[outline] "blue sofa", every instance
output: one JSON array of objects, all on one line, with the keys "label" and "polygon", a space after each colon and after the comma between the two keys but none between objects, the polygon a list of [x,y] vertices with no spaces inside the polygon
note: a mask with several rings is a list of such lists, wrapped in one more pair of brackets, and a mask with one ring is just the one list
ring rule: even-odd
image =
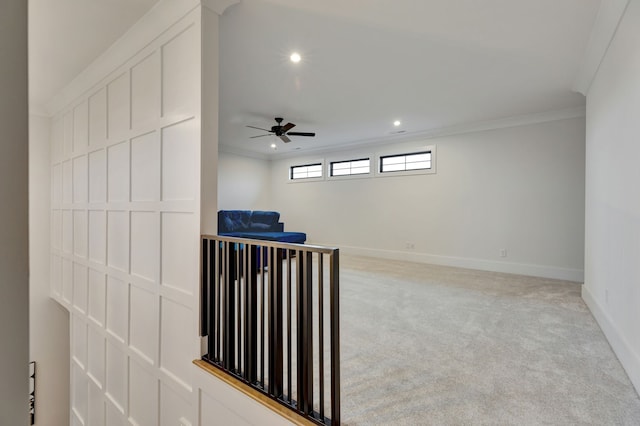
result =
[{"label": "blue sofa", "polygon": [[280,213],[275,211],[226,210],[220,210],[218,213],[218,235],[233,237],[303,244],[306,240],[306,233],[298,232],[284,232],[284,224],[279,221]]}]

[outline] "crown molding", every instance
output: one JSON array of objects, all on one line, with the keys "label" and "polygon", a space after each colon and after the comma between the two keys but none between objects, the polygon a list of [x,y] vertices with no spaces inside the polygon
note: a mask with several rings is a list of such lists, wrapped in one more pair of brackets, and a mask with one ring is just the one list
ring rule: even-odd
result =
[{"label": "crown molding", "polygon": [[575,91],[581,93],[586,96],[613,39],[623,16],[629,3],[629,0],[602,0],[594,23],[589,38],[581,66],[572,88]]},{"label": "crown molding", "polygon": [[211,10],[221,16],[226,10],[226,9],[235,4],[240,3],[240,0],[202,0],[202,5],[207,8]]},{"label": "crown molding", "polygon": [[50,116],[55,115],[88,90],[92,88],[96,82],[101,81],[114,71],[115,67],[126,62],[161,34],[201,4],[199,0],[161,0],[152,8],[122,36],[76,77],[63,89],[43,106]]},{"label": "crown molding", "polygon": [[298,157],[308,155],[324,154],[385,145],[392,143],[409,142],[419,140],[427,140],[442,137],[521,126],[584,117],[586,116],[586,106],[574,107],[537,113],[513,116],[492,120],[461,124],[418,132],[405,133],[401,135],[380,137],[334,145],[301,151],[292,151],[284,153],[275,153],[266,158],[273,160]]}]

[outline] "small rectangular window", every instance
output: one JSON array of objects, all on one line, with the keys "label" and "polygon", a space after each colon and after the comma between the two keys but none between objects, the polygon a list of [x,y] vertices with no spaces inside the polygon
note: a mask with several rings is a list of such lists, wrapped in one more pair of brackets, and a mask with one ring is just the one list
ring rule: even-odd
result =
[{"label": "small rectangular window", "polygon": [[431,151],[423,151],[414,153],[395,155],[384,156],[380,157],[380,173],[403,171],[424,170],[431,169],[432,156]]},{"label": "small rectangular window", "polygon": [[370,174],[370,161],[369,157],[364,159],[361,159],[345,161],[330,162],[330,176],[344,176],[364,174]]},{"label": "small rectangular window", "polygon": [[290,177],[292,180],[314,178],[322,178],[322,163],[315,163],[312,164],[293,166],[290,169]]}]

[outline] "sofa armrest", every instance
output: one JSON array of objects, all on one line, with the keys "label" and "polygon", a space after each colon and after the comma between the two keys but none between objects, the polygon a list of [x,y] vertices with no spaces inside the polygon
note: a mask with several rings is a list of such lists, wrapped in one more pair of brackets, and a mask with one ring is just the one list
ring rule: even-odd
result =
[{"label": "sofa armrest", "polygon": [[274,232],[284,232],[284,224],[283,222],[279,222],[273,225]]}]

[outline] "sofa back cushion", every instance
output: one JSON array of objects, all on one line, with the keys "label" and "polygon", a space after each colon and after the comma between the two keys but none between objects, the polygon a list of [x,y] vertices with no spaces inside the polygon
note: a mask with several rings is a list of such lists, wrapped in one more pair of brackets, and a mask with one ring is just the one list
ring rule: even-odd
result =
[{"label": "sofa back cushion", "polygon": [[249,226],[249,231],[261,231],[266,232],[271,231],[275,231],[280,217],[280,213],[275,211],[252,211],[251,218]]},{"label": "sofa back cushion", "polygon": [[252,212],[248,210],[220,210],[218,213],[218,233],[242,232],[249,230]]}]

